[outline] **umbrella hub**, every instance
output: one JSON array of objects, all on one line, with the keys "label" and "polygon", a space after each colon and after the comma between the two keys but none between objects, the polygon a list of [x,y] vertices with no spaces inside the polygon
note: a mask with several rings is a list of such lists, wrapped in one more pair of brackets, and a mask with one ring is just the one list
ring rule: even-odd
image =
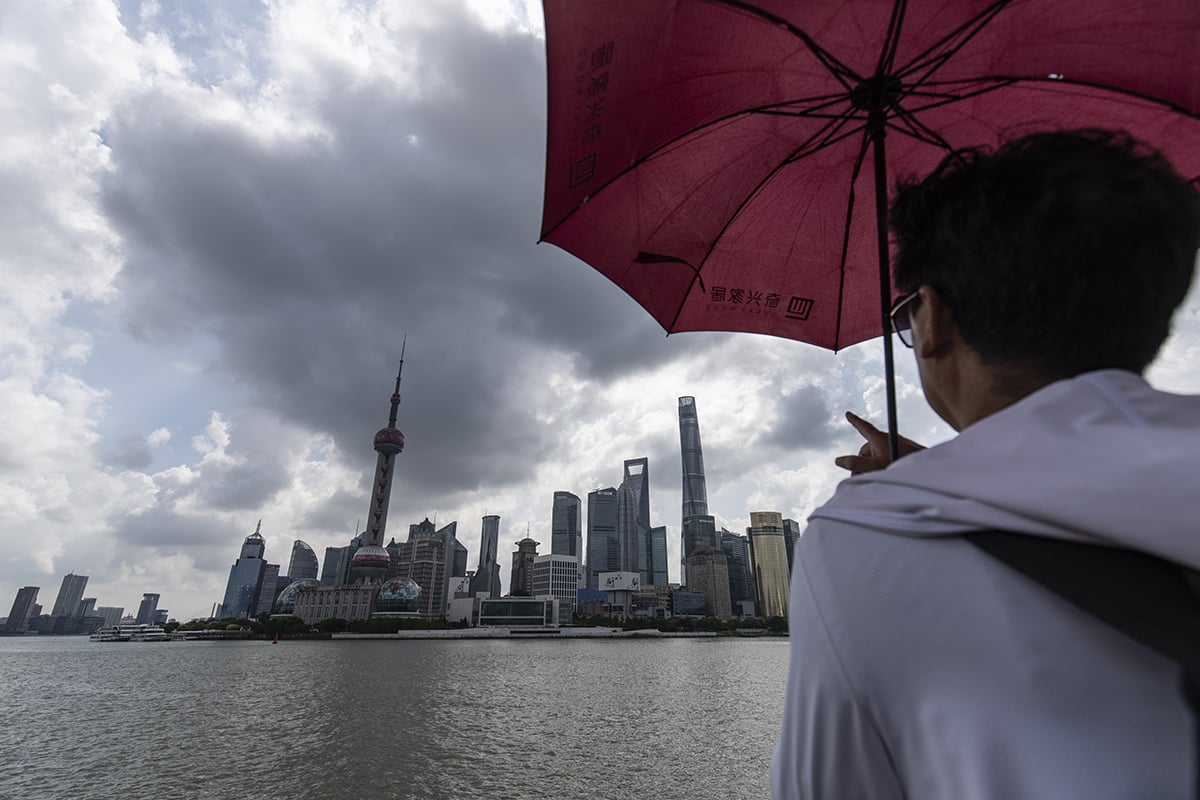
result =
[{"label": "umbrella hub", "polygon": [[853,107],[858,110],[867,112],[880,111],[898,104],[902,93],[902,84],[899,77],[891,75],[877,75],[861,81],[851,89],[850,100]]}]

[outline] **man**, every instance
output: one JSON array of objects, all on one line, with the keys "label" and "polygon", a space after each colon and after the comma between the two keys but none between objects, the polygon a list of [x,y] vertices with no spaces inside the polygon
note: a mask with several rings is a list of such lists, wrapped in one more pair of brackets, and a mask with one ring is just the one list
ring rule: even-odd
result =
[{"label": "man", "polygon": [[771,772],[774,798],[1055,798],[1185,798],[1196,791],[1194,723],[1181,697],[1179,667],[975,547],[959,534],[986,529],[1127,547],[1200,568],[1200,398],[1156,392],[1140,377],[1168,334],[1171,317],[1188,292],[1200,240],[1200,198],[1159,156],[1120,135],[1097,131],[1038,133],[997,149],[954,156],[922,182],[901,187],[891,212],[898,252],[895,277],[901,296],[893,318],[916,357],[923,392],[931,406],[960,435],[926,451],[906,441],[903,458],[888,466],[886,434],[848,414],[867,441],[859,455],[837,459],[854,473],[812,517],[797,547],[790,611],[792,653],[783,731]]}]

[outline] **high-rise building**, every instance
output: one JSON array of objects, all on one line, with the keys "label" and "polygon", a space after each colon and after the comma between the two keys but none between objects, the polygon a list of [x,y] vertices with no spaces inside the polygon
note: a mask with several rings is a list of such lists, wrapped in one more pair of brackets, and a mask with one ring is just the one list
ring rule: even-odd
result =
[{"label": "high-rise building", "polygon": [[500,569],[498,562],[498,546],[500,517],[496,515],[486,515],[482,519],[480,552],[478,565],[471,584],[471,594],[485,593],[494,598],[501,596]]},{"label": "high-rise building", "polygon": [[324,558],[322,564],[320,580],[321,584],[328,586],[338,585],[339,581],[338,568],[340,562],[343,558],[344,547],[326,547]]},{"label": "high-rise building", "polygon": [[352,580],[364,583],[376,583],[385,578],[389,570],[390,556],[383,547],[394,468],[394,457],[403,451],[405,440],[403,435],[396,427],[397,414],[401,400],[400,391],[401,377],[404,358],[404,344],[402,350],[394,391],[390,399],[390,411],[387,426],[379,430],[374,437],[374,448],[377,453],[377,463],[374,477],[366,530],[362,533],[362,544],[353,554],[350,570]]},{"label": "high-rise building", "polygon": [[681,547],[681,584],[688,585],[686,565],[689,555],[698,547],[718,547],[715,519],[708,513],[706,482],[697,410],[694,397],[686,396],[678,398],[678,409],[682,470]]},{"label": "high-rise building", "polygon": [[527,536],[526,538],[517,542],[517,549],[512,555],[512,563],[509,589],[510,596],[533,596],[532,565],[538,556],[537,551],[539,543]]},{"label": "high-rise building", "polygon": [[292,581],[318,578],[318,559],[312,548],[306,543],[300,540],[296,540],[293,545],[289,566],[286,574]]},{"label": "high-rise building", "polygon": [[722,549],[713,547],[699,547],[687,558],[687,567],[689,578],[688,591],[704,595],[706,614],[726,618],[732,615],[729,586],[728,560]]},{"label": "high-rise building", "polygon": [[750,607],[749,617],[754,615],[753,609],[755,598],[754,586],[751,574],[748,537],[722,529],[719,533],[720,546],[727,558],[727,567],[729,578],[729,589],[731,602],[735,615],[742,616],[745,612],[747,603]]},{"label": "high-rise building", "polygon": [[36,605],[36,600],[40,587],[28,586],[19,589],[7,618],[6,630],[10,632],[23,632],[28,628],[29,620]]},{"label": "high-rise building", "polygon": [[583,558],[581,515],[581,501],[577,495],[566,491],[555,491],[553,496],[551,536],[551,554],[572,556],[578,561]]},{"label": "high-rise building", "polygon": [[254,611],[255,616],[263,614],[269,614],[272,610],[275,598],[279,589],[279,579],[280,565],[265,563],[264,569]]},{"label": "high-rise building", "polygon": [[665,585],[669,583],[667,559],[667,534],[665,525],[647,529],[639,544],[639,574],[643,585]]},{"label": "high-rise building", "polygon": [[444,616],[449,600],[453,599],[450,589],[452,579],[466,576],[467,550],[455,537],[457,522],[452,522],[439,529],[427,518],[420,523],[410,525],[410,533],[399,568],[398,580],[411,579],[421,588],[418,612],[431,617]]},{"label": "high-rise building", "polygon": [[[244,540],[239,556],[231,568],[226,590],[219,614],[219,618],[245,618],[255,613],[258,606],[258,599],[266,564],[264,559],[265,541],[261,533],[261,518],[254,532]],[[139,609],[138,625],[149,621],[142,619],[142,614]]]},{"label": "high-rise building", "polygon": [[620,571],[640,573],[639,544],[643,543],[650,527],[648,458],[625,460],[623,481],[618,490],[617,505],[617,536],[621,556]]},{"label": "high-rise building", "polygon": [[560,554],[547,554],[535,558],[532,563],[532,583],[531,592],[534,597],[550,596],[559,600],[559,624],[568,624],[572,623],[578,590],[579,574],[579,565],[577,557]]},{"label": "high-rise building", "polygon": [[789,575],[791,574],[793,567],[795,546],[801,534],[800,524],[795,520],[785,518],[783,522],[785,541],[787,552]]},{"label": "high-rise building", "polygon": [[135,620],[135,624],[154,624],[157,614],[157,606],[160,599],[160,595],[156,593],[144,593]]},{"label": "high-rise building", "polygon": [[617,537],[617,506],[618,490],[612,487],[592,491],[588,495],[587,532],[587,588],[599,589],[598,577],[600,573],[620,571],[621,562],[619,541]]},{"label": "high-rise building", "polygon": [[751,526],[747,531],[749,539],[752,569],[757,591],[756,605],[759,614],[767,617],[788,616],[789,576],[785,534],[782,515],[775,512],[751,512]]},{"label": "high-rise building", "polygon": [[102,623],[101,627],[114,627],[118,625],[122,617],[124,611],[123,607],[98,607],[95,611],[96,615],[102,619]]},{"label": "high-rise building", "polygon": [[79,607],[89,576],[77,575],[72,573],[64,576],[61,586],[50,616],[57,618],[74,618],[78,616]]}]

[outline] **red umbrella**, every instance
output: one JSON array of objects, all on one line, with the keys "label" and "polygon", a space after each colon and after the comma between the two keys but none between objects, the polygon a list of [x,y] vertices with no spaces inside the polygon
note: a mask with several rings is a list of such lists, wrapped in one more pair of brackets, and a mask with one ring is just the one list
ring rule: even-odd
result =
[{"label": "red umbrella", "polygon": [[[760,0],[545,0],[549,89],[548,150],[542,237],[590,263],[633,297],[669,332],[700,330],[747,331],[796,339],[836,350],[887,332],[892,291],[885,217],[888,182],[897,175],[925,175],[949,152],[1048,128],[1120,128],[1160,148],[1184,175],[1200,175],[1200,8],[1194,0]],[[889,428],[896,432],[891,342],[885,335]]]}]

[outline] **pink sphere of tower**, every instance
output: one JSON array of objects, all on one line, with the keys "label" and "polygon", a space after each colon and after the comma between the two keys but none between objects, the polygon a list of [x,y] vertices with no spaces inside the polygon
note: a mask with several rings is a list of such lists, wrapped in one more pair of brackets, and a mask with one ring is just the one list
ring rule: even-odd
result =
[{"label": "pink sphere of tower", "polygon": [[385,427],[377,432],[374,438],[374,449],[381,454],[390,455],[394,455],[402,452],[405,441],[404,435],[397,429],[393,427]]},{"label": "pink sphere of tower", "polygon": [[389,554],[384,548],[374,545],[365,545],[356,551],[351,561],[351,578],[365,578],[371,580],[377,580],[382,578],[386,575],[390,562]]}]

